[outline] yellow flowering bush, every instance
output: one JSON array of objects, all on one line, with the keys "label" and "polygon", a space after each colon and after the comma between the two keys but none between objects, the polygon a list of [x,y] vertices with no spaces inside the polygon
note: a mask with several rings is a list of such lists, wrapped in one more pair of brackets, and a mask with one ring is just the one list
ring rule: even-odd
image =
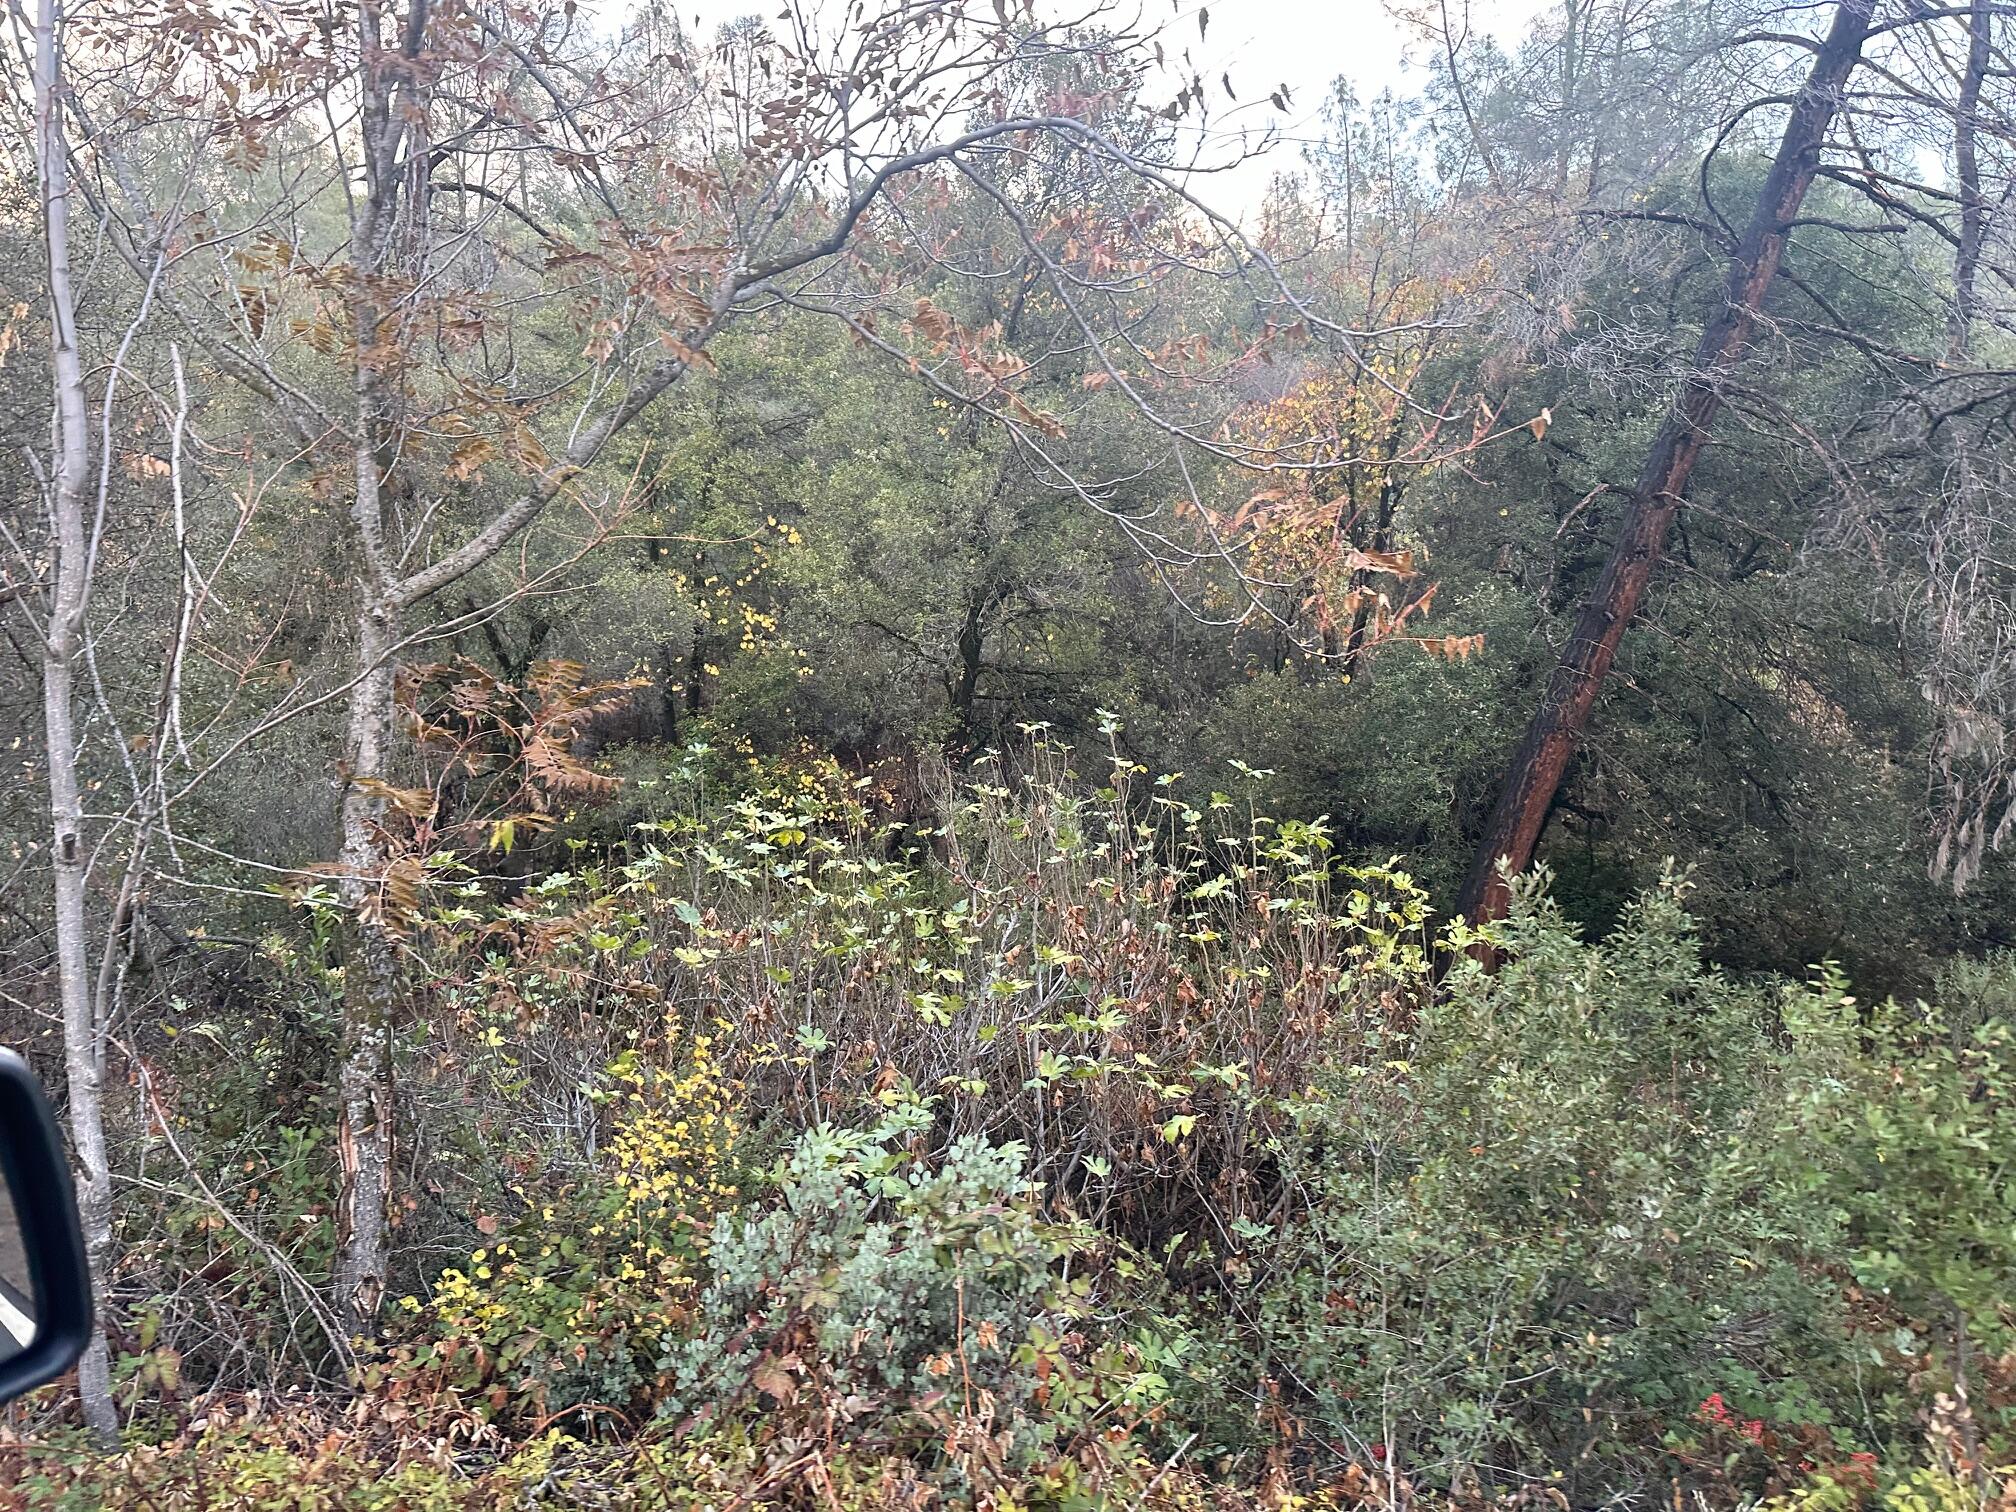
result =
[{"label": "yellow flowering bush", "polygon": [[414,1321],[414,1336],[395,1352],[388,1374],[403,1385],[455,1394],[487,1419],[527,1412],[540,1418],[572,1408],[628,1411],[648,1408],[654,1394],[655,1362],[691,1316],[700,1266],[715,1216],[736,1198],[729,1171],[741,1130],[740,1087],[718,1056],[712,1034],[679,1035],[675,1025],[658,1055],[628,1050],[607,1066],[605,1084],[592,1094],[613,1128],[592,1176],[525,1205],[515,1221],[461,1265],[443,1270],[428,1297],[407,1296],[400,1305]]},{"label": "yellow flowering bush", "polygon": [[737,1188],[721,1179],[741,1128],[738,1116],[739,1084],[729,1077],[716,1054],[714,1035],[693,1035],[684,1065],[671,1069],[645,1066],[634,1052],[627,1052],[609,1067],[618,1090],[604,1095],[621,1103],[621,1118],[608,1152],[612,1175],[624,1192],[619,1221],[648,1228],[673,1224],[733,1201]]}]

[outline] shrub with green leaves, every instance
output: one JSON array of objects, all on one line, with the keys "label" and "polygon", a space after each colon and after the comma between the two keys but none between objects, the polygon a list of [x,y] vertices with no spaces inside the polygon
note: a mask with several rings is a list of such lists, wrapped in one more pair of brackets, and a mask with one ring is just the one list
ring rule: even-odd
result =
[{"label": "shrub with green leaves", "polygon": [[1085,1295],[1085,1281],[1064,1279],[1059,1265],[1090,1237],[1081,1229],[1044,1218],[1020,1148],[961,1137],[936,1162],[923,1159],[907,1140],[920,1120],[897,1115],[865,1134],[820,1128],[800,1136],[779,1168],[772,1204],[718,1220],[710,1247],[711,1278],[700,1293],[696,1333],[660,1362],[676,1384],[669,1408],[689,1412],[724,1406],[741,1382],[778,1401],[794,1397],[803,1384],[841,1397],[931,1404],[951,1393],[985,1392],[1006,1405],[1026,1395],[1035,1378],[1025,1371],[1041,1325],[1056,1333]]},{"label": "shrub with green leaves", "polygon": [[1824,1203],[1829,1256],[1846,1275],[1855,1309],[1857,1364],[1882,1374],[1873,1411],[1908,1440],[1928,1387],[1949,1392],[1960,1412],[1954,1430],[1969,1459],[2016,1460],[2016,1132],[2016,1026],[2005,1016],[2009,962],[1993,959],[1948,975],[1949,1004],[1859,1004],[1831,974],[1813,992],[1795,997],[1787,1022],[1801,1053],[1798,1079],[1788,1090],[1778,1142],[1791,1181]]},{"label": "shrub with green leaves", "polygon": [[954,1505],[1091,1507],[1111,1505],[1094,1487],[1150,1479],[1169,1382],[1139,1342],[1092,1320],[1091,1228],[1048,1217],[1022,1147],[964,1135],[933,1156],[923,1153],[930,1106],[891,1092],[886,1118],[865,1133],[821,1127],[801,1134],[773,1174],[774,1191],[746,1212],[717,1221],[708,1249],[710,1277],[699,1295],[692,1331],[659,1362],[667,1384],[660,1415],[680,1431],[749,1432],[786,1443],[809,1434],[867,1456],[899,1455]]},{"label": "shrub with green leaves", "polygon": [[1528,887],[1502,936],[1503,962],[1494,975],[1464,964],[1419,1019],[1412,1045],[1376,1062],[1347,1063],[1305,1104],[1278,1152],[1302,1201],[1286,1232],[1260,1246],[1243,1307],[1255,1321],[1261,1360],[1324,1442],[1358,1459],[1391,1459],[1431,1483],[1506,1482],[1535,1473],[1561,1479],[1572,1497],[1649,1480],[1666,1469],[1658,1445],[1712,1393],[1726,1392],[1744,1413],[1777,1421],[1825,1422],[1830,1410],[1813,1383],[1835,1369],[1839,1341],[1828,1328],[1829,1286],[1800,1262],[1801,1238],[1819,1223],[1813,1195],[1784,1180],[1772,1148],[1789,1053],[1773,1033],[1777,996],[1705,968],[1676,886],[1641,897],[1605,944],[1584,945],[1545,896]]},{"label": "shrub with green leaves", "polygon": [[[1600,943],[1583,939],[1540,882],[1522,889],[1489,974],[1437,942],[1430,897],[1405,870],[1340,863],[1329,827],[1260,813],[1267,773],[1233,762],[1227,791],[1196,796],[1130,760],[1109,718],[1098,786],[1041,738],[1027,767],[977,760],[921,835],[874,825],[875,781],[824,762],[691,761],[664,776],[632,844],[491,902],[456,891],[410,942],[429,963],[427,1034],[401,1047],[406,1118],[431,1161],[410,1222],[416,1265],[389,1356],[366,1361],[358,1410],[402,1438],[319,1471],[345,1486],[392,1474],[448,1507],[499,1484],[529,1436],[558,1426],[570,1439],[547,1487],[592,1487],[598,1505],[659,1494],[610,1456],[633,1451],[679,1507],[760,1498],[799,1475],[814,1444],[847,1506],[927,1491],[946,1506],[1101,1507],[1225,1486],[1397,1497],[1669,1497],[1676,1482],[1714,1509],[1774,1496],[1790,1512],[1938,1506],[2014,1458],[2016,968],[2006,956],[1950,964],[1934,1006],[1858,1003],[1837,975],[1741,980],[1706,964],[1677,879],[1636,901]],[[182,1464],[279,1485],[310,1448],[282,1429],[225,1441],[169,1407],[144,1432],[180,1447],[140,1469],[179,1487]],[[244,1166],[307,1258],[326,1254],[326,1211],[311,1183],[321,1148],[307,1137],[285,1166]],[[221,1399],[217,1363],[182,1350],[187,1318],[164,1313],[129,1381]],[[480,1446],[465,1481],[400,1458],[422,1431]]]},{"label": "shrub with green leaves", "polygon": [[477,1230],[486,1237],[463,1265],[446,1268],[421,1295],[400,1299],[414,1329],[378,1373],[401,1389],[468,1403],[486,1420],[522,1416],[544,1420],[569,1409],[648,1413],[662,1392],[655,1361],[689,1323],[709,1224],[738,1194],[731,1184],[741,1091],[713,1052],[713,1035],[669,1033],[653,1057],[627,1051],[610,1064],[592,1095],[609,1119],[611,1133],[598,1166],[576,1181],[538,1194],[517,1191],[518,1212],[508,1226],[487,1215]]}]

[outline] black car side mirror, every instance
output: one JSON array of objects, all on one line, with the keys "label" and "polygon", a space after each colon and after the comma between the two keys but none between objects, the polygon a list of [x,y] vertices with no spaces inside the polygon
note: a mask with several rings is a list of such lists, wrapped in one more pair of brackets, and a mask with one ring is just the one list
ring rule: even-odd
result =
[{"label": "black car side mirror", "polygon": [[94,1323],[88,1265],[71,1178],[58,1128],[42,1089],[22,1057],[0,1048],[0,1172],[4,1172],[7,1204],[0,1216],[0,1403],[10,1400],[66,1372],[81,1354]]}]

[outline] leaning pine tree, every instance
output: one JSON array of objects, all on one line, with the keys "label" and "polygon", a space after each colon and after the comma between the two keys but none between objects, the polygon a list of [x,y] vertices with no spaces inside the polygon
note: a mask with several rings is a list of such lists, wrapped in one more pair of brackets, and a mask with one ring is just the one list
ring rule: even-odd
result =
[{"label": "leaning pine tree", "polygon": [[1627,505],[1618,535],[1596,588],[1582,606],[1538,708],[1505,777],[1458,903],[1473,925],[1503,917],[1509,902],[1509,878],[1529,866],[1546,819],[1629,623],[1634,618],[1723,400],[1725,378],[1748,348],[1765,299],[1779,268],[1789,231],[1820,168],[1823,148],[1872,28],[1875,0],[1841,0],[1794,103],[1780,145],[1749,221],[1731,255],[1722,307],[1703,329],[1685,388],[1651,445]]}]

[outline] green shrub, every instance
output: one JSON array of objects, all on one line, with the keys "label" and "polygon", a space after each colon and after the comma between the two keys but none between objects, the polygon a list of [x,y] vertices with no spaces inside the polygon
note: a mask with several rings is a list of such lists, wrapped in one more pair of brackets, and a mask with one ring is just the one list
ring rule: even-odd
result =
[{"label": "green shrub", "polygon": [[1092,1237],[1082,1227],[1046,1220],[1020,1148],[963,1136],[933,1162],[917,1154],[918,1109],[903,1109],[866,1134],[821,1128],[800,1135],[775,1175],[775,1197],[765,1208],[719,1219],[709,1247],[710,1277],[699,1296],[695,1331],[660,1362],[674,1384],[665,1411],[722,1414],[747,1390],[783,1403],[806,1391],[849,1400],[854,1415],[934,1406],[947,1399],[1006,1418],[1027,1402],[1041,1381],[1035,1365],[1083,1308],[1088,1282],[1061,1274],[1062,1265]]},{"label": "green shrub", "polygon": [[1797,999],[1788,1021],[1800,1052],[1799,1077],[1788,1090],[1778,1144],[1793,1180],[1822,1202],[1829,1226],[1823,1254],[1846,1273],[1859,1355],[1881,1375],[1876,1406],[1894,1439],[1906,1439],[1930,1391],[1949,1392],[1959,1412],[1953,1425],[1969,1459],[2016,1457],[2016,1134],[2016,1025],[2006,1018],[2008,961],[1990,961],[1947,976],[1954,1007],[1887,1002],[1865,1009],[1832,978]]},{"label": "green shrub", "polygon": [[461,1265],[441,1271],[426,1296],[405,1296],[400,1308],[413,1322],[408,1338],[370,1378],[462,1402],[484,1419],[546,1418],[572,1408],[648,1414],[662,1393],[657,1361],[689,1327],[711,1220],[738,1195],[728,1180],[740,1127],[740,1090],[715,1055],[712,1035],[673,1036],[672,1049],[650,1059],[628,1050],[608,1067],[595,1096],[609,1114],[612,1131],[598,1168],[571,1185],[535,1196],[520,1191],[520,1211],[508,1225],[491,1216],[481,1221],[492,1235]]},{"label": "green shrub", "polygon": [[[1405,871],[1339,865],[1329,827],[1258,814],[1266,774],[1244,767],[1195,804],[1120,751],[1116,727],[1096,789],[1044,743],[1027,773],[977,761],[917,849],[874,826],[875,781],[823,763],[672,773],[634,847],[492,902],[456,891],[410,942],[430,967],[399,1081],[413,1146],[430,1154],[405,1225],[413,1298],[355,1403],[388,1438],[337,1452],[273,1423],[222,1436],[200,1426],[251,1379],[190,1320],[268,1317],[280,1278],[223,1267],[143,1313],[128,1390],[155,1402],[130,1463],[162,1508],[205,1477],[249,1477],[248,1508],[296,1474],[410,1492],[411,1505],[474,1506],[551,1426],[570,1436],[539,1496],[577,1486],[599,1506],[765,1505],[815,1443],[841,1505],[1132,1506],[1152,1482],[1173,1505],[1216,1476],[1237,1505],[1346,1484],[1353,1499],[1670,1497],[1676,1485],[1714,1507],[1788,1496],[1805,1512],[1952,1500],[1917,1473],[1926,1418],[1945,1424],[1939,1486],[2011,1460],[2016,1290],[2016,968],[2005,955],[1948,965],[1936,1007],[1858,1004],[1835,974],[1745,982],[1706,966],[1677,881],[1625,906],[1610,937],[1588,944],[1540,883],[1522,889],[1492,975],[1460,959],[1437,981],[1429,898]],[[326,1265],[326,1136],[309,1127],[279,1161],[242,1163],[242,1199],[296,1255]],[[237,1260],[212,1215],[161,1187],[160,1269],[186,1251]],[[416,1443],[468,1443],[468,1464],[438,1476]],[[77,1470],[69,1504],[107,1481]]]},{"label": "green shrub", "polygon": [[1245,1305],[1256,1320],[1262,1360],[1323,1440],[1360,1459],[1394,1458],[1417,1477],[1447,1485],[1539,1475],[1564,1481],[1571,1497],[1650,1483],[1668,1467],[1658,1449],[1711,1393],[1726,1393],[1746,1417],[1806,1423],[1827,1418],[1811,1379],[1834,1370],[1840,1342],[1828,1328],[1829,1287],[1799,1263],[1815,1202],[1777,1174],[1771,1147],[1788,1052],[1774,1037],[1775,995],[1732,982],[1704,967],[1676,886],[1640,898],[1605,944],[1582,944],[1553,904],[1529,887],[1502,933],[1504,962],[1494,976],[1463,965],[1419,1021],[1412,1045],[1377,1063],[1348,1065],[1306,1103],[1280,1150],[1302,1210],[1260,1253]]}]

